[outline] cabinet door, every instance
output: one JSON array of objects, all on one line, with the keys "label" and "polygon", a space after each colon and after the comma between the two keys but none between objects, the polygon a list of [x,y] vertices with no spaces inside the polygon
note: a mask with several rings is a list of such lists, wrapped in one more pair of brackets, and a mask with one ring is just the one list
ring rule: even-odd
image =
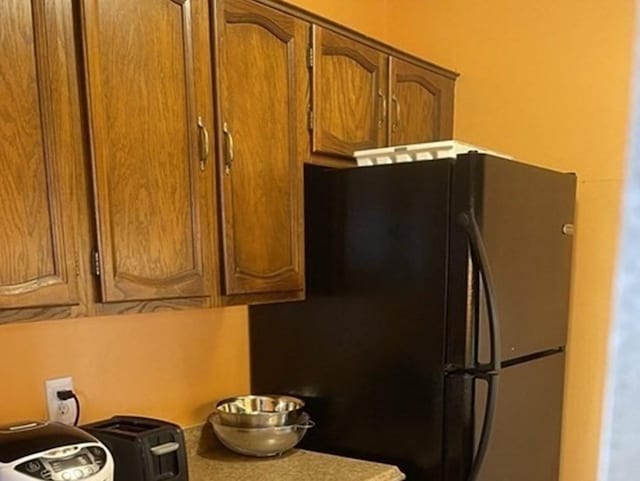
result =
[{"label": "cabinet door", "polygon": [[65,53],[64,36],[58,34],[68,8],[59,1],[37,0],[3,0],[0,4],[0,299],[0,309],[17,307],[71,305],[76,303],[77,287],[74,244],[73,207],[70,185],[73,173],[71,156],[68,143],[70,135],[70,72]]},{"label": "cabinet door", "polygon": [[298,290],[303,289],[302,166],[309,153],[308,132],[306,128],[308,77],[305,56],[309,30],[307,24],[293,17],[245,0],[218,1],[219,74],[220,108],[219,144],[220,148],[220,182],[222,186],[224,273],[225,295]]},{"label": "cabinet door", "polygon": [[389,57],[390,85],[389,120],[389,145],[399,145],[426,142],[438,140],[451,139],[453,131],[453,114],[454,80],[401,60]]},{"label": "cabinet door", "polygon": [[204,130],[211,117],[208,84],[202,72],[208,63],[202,43],[208,36],[207,0],[86,0],[82,3],[96,211],[98,228],[101,268],[100,274],[103,302],[205,296],[210,293],[207,268],[210,249],[206,207],[207,179],[206,146],[198,141],[206,137]]},{"label": "cabinet door", "polygon": [[385,107],[387,102],[386,95],[386,54],[318,26],[313,26],[313,43],[313,152],[317,153],[352,157],[354,150],[380,147],[386,145],[386,126]]}]

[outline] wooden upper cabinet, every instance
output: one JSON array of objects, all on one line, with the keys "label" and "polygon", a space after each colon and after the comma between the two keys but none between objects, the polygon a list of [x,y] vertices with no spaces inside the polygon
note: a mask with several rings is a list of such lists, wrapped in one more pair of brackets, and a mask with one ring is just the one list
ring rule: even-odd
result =
[{"label": "wooden upper cabinet", "polygon": [[71,125],[70,67],[65,51],[68,46],[60,30],[70,17],[67,2],[39,0],[3,0],[0,4],[0,268],[0,309],[35,306],[71,305],[77,303],[77,290],[73,204],[70,185],[73,174],[73,163],[69,145]]},{"label": "wooden upper cabinet", "polygon": [[386,137],[387,76],[386,71],[387,56],[383,53],[353,40],[318,26],[313,26],[313,52],[312,56],[313,72],[312,98],[313,118],[313,153],[346,156],[352,156],[355,150],[374,148],[385,145]]},{"label": "wooden upper cabinet", "polygon": [[304,285],[303,265],[302,168],[309,151],[308,131],[306,127],[308,76],[306,61],[309,29],[306,23],[267,7],[245,0],[217,1],[218,75],[219,109],[219,173],[222,190],[222,224],[224,276],[224,295],[263,293],[302,290]]},{"label": "wooden upper cabinet", "polygon": [[83,0],[82,13],[96,210],[100,259],[100,276],[103,302],[208,296],[211,292],[209,259],[211,254],[208,199],[212,182],[211,165],[207,163],[208,137],[206,129],[212,125],[208,15],[207,0]]},{"label": "wooden upper cabinet", "polygon": [[454,80],[435,73],[429,70],[389,56],[390,97],[389,108],[389,145],[400,145],[427,142],[438,140],[451,139],[453,131],[453,104]]},{"label": "wooden upper cabinet", "polygon": [[313,26],[313,48],[309,61],[313,73],[312,98],[313,120],[311,124],[314,161],[327,162],[326,156],[352,157],[353,151],[388,146],[424,142],[451,138],[453,129],[453,104],[455,75],[446,75],[434,70],[396,58],[365,44],[318,26]]}]

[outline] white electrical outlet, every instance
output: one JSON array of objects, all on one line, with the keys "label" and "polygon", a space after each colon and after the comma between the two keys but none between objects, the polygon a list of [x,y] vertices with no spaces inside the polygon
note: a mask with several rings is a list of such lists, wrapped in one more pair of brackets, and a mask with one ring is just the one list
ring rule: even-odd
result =
[{"label": "white electrical outlet", "polygon": [[59,400],[56,394],[60,391],[70,390],[73,391],[73,383],[71,377],[64,377],[45,381],[46,396],[49,418],[50,421],[56,421],[70,425],[74,424],[77,411],[77,407],[73,398],[66,400]]}]

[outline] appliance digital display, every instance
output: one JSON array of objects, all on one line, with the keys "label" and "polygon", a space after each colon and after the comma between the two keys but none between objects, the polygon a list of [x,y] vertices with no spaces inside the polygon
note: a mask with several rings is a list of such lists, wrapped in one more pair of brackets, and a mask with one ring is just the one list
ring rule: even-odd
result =
[{"label": "appliance digital display", "polygon": [[59,472],[67,469],[76,467],[81,466],[85,466],[93,464],[91,459],[85,454],[83,454],[69,459],[61,460],[50,461],[51,466],[55,472]]}]

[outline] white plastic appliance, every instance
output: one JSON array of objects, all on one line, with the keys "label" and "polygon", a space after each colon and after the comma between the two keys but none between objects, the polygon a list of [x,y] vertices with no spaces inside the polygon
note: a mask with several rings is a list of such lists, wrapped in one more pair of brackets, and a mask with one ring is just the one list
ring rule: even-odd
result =
[{"label": "white plastic appliance", "polygon": [[32,422],[21,424],[0,426],[0,481],[113,481],[114,469],[113,459],[107,448],[95,438],[81,429],[75,427],[53,422],[47,423]]},{"label": "white plastic appliance", "polygon": [[353,152],[358,166],[368,166],[406,162],[438,159],[455,157],[458,155],[474,151],[508,159],[512,159],[511,156],[479,146],[456,140],[440,141],[416,144],[401,145],[372,149],[357,151]]}]

